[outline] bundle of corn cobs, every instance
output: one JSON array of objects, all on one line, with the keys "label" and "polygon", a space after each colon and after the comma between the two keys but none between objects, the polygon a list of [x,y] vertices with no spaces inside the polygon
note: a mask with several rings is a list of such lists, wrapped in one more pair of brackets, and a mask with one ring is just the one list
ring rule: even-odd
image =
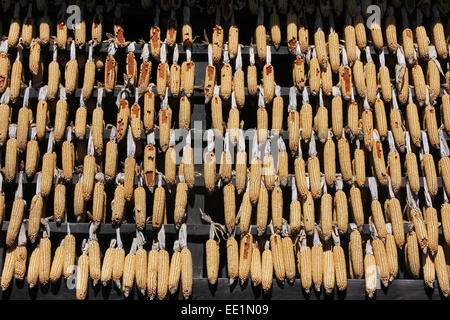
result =
[{"label": "bundle of corn cobs", "polygon": [[[0,122],[1,168],[0,221],[8,221],[2,287],[8,288],[12,278],[26,279],[31,287],[72,276],[76,257],[74,236],[69,233],[55,250],[51,250],[49,222],[92,222],[92,231],[82,244],[77,264],[77,299],[86,298],[88,278],[106,284],[112,279],[127,297],[135,281],[140,292],[162,299],[177,291],[181,274],[184,297],[191,296],[193,263],[182,232],[187,219],[188,199],[201,189],[193,188],[201,179],[207,197],[223,196],[223,211],[204,219],[211,224],[210,238],[205,246],[208,280],[215,284],[219,276],[220,237],[226,241],[227,274],[232,284],[237,277],[244,283],[250,276],[253,284],[269,292],[273,280],[293,282],[299,274],[304,291],[325,289],[326,294],[347,288],[347,278],[365,278],[368,297],[375,295],[377,274],[385,287],[400,274],[423,279],[429,287],[437,280],[443,295],[449,295],[450,227],[450,163],[447,139],[450,128],[450,81],[448,36],[448,4],[444,1],[293,1],[222,1],[197,5],[192,1],[144,1],[140,4],[155,20],[146,24],[144,39],[133,36],[137,22],[129,17],[130,3],[90,1],[80,5],[80,19],[71,20],[65,1],[56,1],[51,13],[46,1],[2,1],[3,12],[11,17],[1,23],[0,66]],[[164,239],[154,240],[148,258],[143,235],[147,223],[162,234],[166,223],[173,223],[180,234],[170,262]],[[191,147],[197,129],[191,129],[191,115],[199,96],[205,111],[207,151]],[[204,30],[205,43],[196,45],[190,13],[206,12],[214,27]],[[119,231],[109,248],[101,253],[95,230],[111,222]],[[120,225],[132,222],[136,225],[137,235],[126,255],[120,238]],[[34,181],[36,188],[30,202],[23,190]],[[182,149],[177,148],[180,132],[186,142]],[[249,28],[248,11],[257,22]],[[27,235],[33,247],[27,258]],[[199,59],[198,66],[193,59],[207,53],[208,59]],[[194,159],[202,159],[201,166],[194,166]],[[237,224],[240,246],[235,238]]]}]

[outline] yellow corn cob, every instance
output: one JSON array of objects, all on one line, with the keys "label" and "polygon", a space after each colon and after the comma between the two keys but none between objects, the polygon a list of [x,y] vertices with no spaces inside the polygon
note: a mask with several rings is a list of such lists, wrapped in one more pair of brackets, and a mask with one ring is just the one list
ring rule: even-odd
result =
[{"label": "yellow corn cob", "polygon": [[406,62],[407,60],[409,64],[413,64],[414,60],[414,49],[413,34],[411,29],[407,28],[402,31],[402,45],[405,56]]},{"label": "yellow corn cob", "polygon": [[136,159],[134,158],[128,157],[125,159],[124,168],[124,196],[127,201],[130,201],[132,197],[134,188],[134,181],[135,175]]},{"label": "yellow corn cob", "polygon": [[[258,80],[257,79],[257,71],[256,66],[252,65],[249,65],[247,69],[247,85],[248,93],[251,95],[256,95],[257,93]],[[214,78],[215,76],[215,71],[214,73]],[[212,88],[211,91],[212,93]]]},{"label": "yellow corn cob", "polygon": [[251,279],[254,286],[256,287],[260,285],[262,280],[262,273],[261,258],[261,254],[258,246],[256,242],[256,245],[252,247],[251,265],[250,269]]},{"label": "yellow corn cob", "polygon": [[350,235],[349,251],[349,255],[351,262],[352,269],[354,274],[355,278],[359,279],[363,277],[364,273],[364,266],[366,263],[363,264],[363,257],[362,242],[361,235],[358,230],[354,230]]},{"label": "yellow corn cob", "polygon": [[157,26],[152,26],[150,29],[150,44],[151,52],[152,56],[156,59],[159,59],[160,53],[161,42],[160,39],[160,28]]},{"label": "yellow corn cob", "polygon": [[[26,271],[27,251],[26,246],[18,246],[13,250],[15,251],[14,256],[15,254],[14,273],[14,278],[20,280],[24,280]],[[56,256],[56,251],[55,253],[55,258]]]},{"label": "yellow corn cob", "polygon": [[125,208],[125,206],[124,187],[121,185],[117,185],[115,189],[113,202],[111,205],[112,217],[111,219],[112,223],[116,224],[120,224],[122,221]]},{"label": "yellow corn cob", "polygon": [[300,249],[297,250],[297,255],[298,267],[301,280],[302,287],[307,293],[311,290],[310,289],[312,282],[312,277],[311,270],[312,266],[311,255],[311,248],[307,246],[300,246]]},{"label": "yellow corn cob", "polygon": [[342,134],[343,124],[343,114],[342,99],[340,95],[333,96],[331,108],[332,127],[333,135],[337,137],[338,138],[340,138]]},{"label": "yellow corn cob", "polygon": [[432,28],[433,39],[433,43],[436,49],[436,51],[439,57],[443,59],[447,59],[447,47],[445,37],[444,29],[442,23],[439,21],[435,23],[434,24]]},{"label": "yellow corn cob", "polygon": [[220,97],[218,96],[214,96],[211,102],[212,123],[212,128],[221,135],[223,135],[224,127],[223,129],[222,108],[222,101]]},{"label": "yellow corn cob", "polygon": [[337,33],[333,31],[329,33],[328,38],[328,47],[330,60],[331,70],[335,73],[339,71],[340,63],[339,41],[339,37]]},{"label": "yellow corn cob", "polygon": [[298,19],[298,39],[301,51],[305,53],[308,49],[309,45],[309,39],[308,24],[305,17],[303,16],[299,16]]},{"label": "yellow corn cob", "polygon": [[373,117],[371,109],[367,109],[362,112],[361,117],[361,125],[364,136],[364,143],[366,148],[370,150],[371,147],[373,143]]},{"label": "yellow corn cob", "polygon": [[176,160],[175,154],[175,150],[173,147],[169,147],[166,152],[165,157],[165,171],[164,171],[166,183],[167,183],[168,187],[170,187],[175,184],[176,167],[176,163],[175,158]]},{"label": "yellow corn cob", "polygon": [[115,178],[117,170],[117,165],[118,149],[116,141],[110,140],[106,145],[104,170],[105,176],[106,181],[110,182],[111,180]]},{"label": "yellow corn cob", "polygon": [[[287,41],[288,47],[291,52],[295,50],[297,45],[297,15],[293,12],[290,11],[287,15],[286,17],[287,33]],[[278,20],[278,24],[279,26],[279,22]]]},{"label": "yellow corn cob", "polygon": [[51,243],[49,239],[50,238],[41,238],[39,246],[40,250],[39,259],[39,280],[40,284],[44,286],[48,284],[50,274],[51,260]]},{"label": "yellow corn cob", "polygon": [[78,63],[76,59],[72,59],[66,64],[65,69],[65,87],[67,95],[70,95],[75,92],[76,87],[77,89],[78,79]]},{"label": "yellow corn cob", "polygon": [[74,32],[75,38],[75,43],[77,47],[80,47],[85,45],[86,41],[86,24],[84,20],[83,20],[78,23],[75,24]]},{"label": "yellow corn cob", "polygon": [[[354,27],[356,39],[356,44],[360,50],[363,50],[367,45],[367,39],[365,26],[363,17],[360,15],[358,15],[354,17]],[[364,9],[363,12],[365,12]]]},{"label": "yellow corn cob", "polygon": [[281,186],[286,186],[288,182],[288,155],[286,151],[282,150],[281,149],[278,153],[278,173],[277,171],[278,176]]},{"label": "yellow corn cob", "polygon": [[438,229],[438,225],[437,212],[435,208],[431,207],[425,207],[423,211],[424,211],[424,218],[426,226],[427,232],[428,247],[433,255],[436,251],[437,253],[438,243],[438,236],[439,234]]},{"label": "yellow corn cob", "polygon": [[216,158],[214,152],[206,152],[204,158],[204,174],[203,172],[205,187],[208,192],[213,192],[215,187],[216,165]]},{"label": "yellow corn cob", "polygon": [[153,227],[159,229],[162,225],[164,213],[165,212],[166,202],[165,189],[162,187],[157,187],[155,191],[153,207],[152,222]]},{"label": "yellow corn cob", "polygon": [[177,184],[176,192],[174,216],[174,221],[178,228],[179,227],[180,227],[184,220],[186,216],[186,210],[188,191],[188,186],[186,183],[182,182]]},{"label": "yellow corn cob", "polygon": [[283,194],[282,189],[278,186],[276,186],[273,190],[271,196],[272,220],[272,224],[274,228],[275,232],[277,232],[281,231],[282,227],[283,209]]},{"label": "yellow corn cob", "polygon": [[156,295],[157,289],[158,267],[158,251],[154,249],[150,250],[148,255],[147,276],[147,283],[148,295],[152,300]]},{"label": "yellow corn cob", "polygon": [[348,104],[347,117],[347,126],[353,136],[357,136],[359,133],[359,113],[358,106],[357,102],[353,101],[352,101]]},{"label": "yellow corn cob", "polygon": [[331,250],[325,250],[323,253],[323,283],[325,290],[326,293],[329,294],[334,290],[335,284],[335,265],[333,257],[333,251]]},{"label": "yellow corn cob", "polygon": [[272,234],[270,237],[270,246],[272,251],[273,269],[274,269],[277,280],[283,282],[286,275],[286,271],[284,263],[283,254],[283,245],[282,240],[279,234]]},{"label": "yellow corn cob", "polygon": [[320,217],[320,223],[322,230],[322,234],[321,234],[324,240],[325,241],[326,241],[331,238],[332,228],[332,222],[333,204],[333,200],[331,195],[327,193],[324,193],[321,198]]},{"label": "yellow corn cob", "polygon": [[191,296],[192,292],[193,274],[192,256],[190,250],[187,248],[183,248],[181,252],[181,270],[182,290],[183,296],[186,300],[187,299]]},{"label": "yellow corn cob", "polygon": [[19,233],[22,222],[24,217],[24,213],[26,204],[22,198],[17,198],[19,199],[14,200],[12,207],[11,215],[10,220],[7,231],[6,238],[6,243],[7,247],[12,247],[16,241]]},{"label": "yellow corn cob", "polygon": [[320,87],[321,83],[321,73],[319,61],[317,58],[313,58],[310,60],[309,67],[309,80],[308,80],[310,88],[310,94],[315,95],[319,94]]},{"label": "yellow corn cob", "polygon": [[432,288],[435,281],[435,277],[436,273],[433,260],[432,261],[431,255],[430,253],[424,254],[422,252],[422,265],[425,283],[427,286]]},{"label": "yellow corn cob", "polygon": [[375,257],[374,255],[370,253],[366,253],[366,254],[364,258],[364,269],[366,274],[365,281],[366,292],[369,297],[372,298],[374,294],[376,289],[377,271],[376,272],[377,268]]},{"label": "yellow corn cob", "polygon": [[160,144],[161,148],[163,151],[167,150],[168,144],[169,144],[170,130],[172,122],[172,111],[170,107],[166,107],[168,108],[161,108],[159,111],[159,117],[160,139]]},{"label": "yellow corn cob", "polygon": [[220,73],[221,83],[221,88],[220,92],[221,96],[224,100],[228,100],[229,99],[231,95],[232,85],[232,68],[230,64],[224,64],[221,69],[221,75]]},{"label": "yellow corn cob", "polygon": [[383,96],[383,100],[387,102],[390,102],[392,98],[392,90],[389,73],[389,69],[385,66],[380,66],[379,72],[378,75],[378,83],[379,83],[381,87],[381,91]]},{"label": "yellow corn cob", "polygon": [[401,186],[402,173],[400,161],[400,157],[399,153],[395,150],[393,150],[389,152],[388,157],[388,168],[390,179],[391,177],[392,188],[395,193],[399,191]]},{"label": "yellow corn cob", "polygon": [[422,171],[422,173],[423,171],[426,178],[426,182],[428,187],[428,190],[431,196],[434,197],[437,195],[438,188],[437,181],[437,177],[436,170],[433,157],[431,154],[427,153],[423,154],[423,158],[421,163]]},{"label": "yellow corn cob", "polygon": [[27,277],[27,281],[29,285],[30,289],[31,288],[35,287],[38,281],[39,277],[39,272],[40,252],[40,247],[36,246],[32,253],[30,257],[30,261],[28,266]]},{"label": "yellow corn cob", "polygon": [[103,260],[101,271],[101,281],[104,287],[105,286],[110,282],[112,276],[113,264],[115,252],[116,249],[113,247],[109,247],[106,251]]},{"label": "yellow corn cob", "polygon": [[367,91],[367,99],[369,103],[369,104],[373,105],[375,103],[378,90],[377,83],[377,78],[376,67],[374,63],[370,61],[365,64],[364,69]]},{"label": "yellow corn cob", "polygon": [[314,42],[318,60],[319,64],[322,68],[326,68],[327,67],[328,57],[326,48],[325,35],[322,29],[318,29],[314,34]]},{"label": "yellow corn cob", "polygon": [[39,42],[35,41],[34,40],[31,44],[30,48],[29,63],[29,68],[31,72],[32,73],[36,75],[38,73],[41,56],[41,50]]},{"label": "yellow corn cob", "polygon": [[347,198],[345,192],[341,190],[337,190],[335,194],[334,201],[334,209],[335,217],[332,219],[337,222],[337,226],[340,233],[343,234],[347,232],[348,224],[348,211]]},{"label": "yellow corn cob", "polygon": [[33,119],[32,110],[26,107],[23,107],[19,109],[17,122],[17,138],[18,146],[21,151],[25,150],[25,149],[27,145],[29,129],[31,123]]},{"label": "yellow corn cob", "polygon": [[415,92],[416,98],[420,106],[423,106],[425,102],[426,98],[426,86],[424,76],[422,69],[420,65],[414,65],[411,70]]},{"label": "yellow corn cob", "polygon": [[424,110],[424,119],[423,126],[424,130],[426,130],[430,144],[435,148],[439,149],[439,138],[437,122],[436,117],[435,109],[432,105],[427,105]]},{"label": "yellow corn cob", "polygon": [[285,274],[288,281],[292,283],[295,279],[296,272],[295,259],[293,244],[292,239],[289,237],[284,237],[281,239],[282,245],[282,249],[283,261],[285,270]]},{"label": "yellow corn cob", "polygon": [[6,147],[6,151],[4,167],[3,172],[4,172],[6,181],[9,183],[13,182],[18,169],[18,155],[19,151],[18,147],[18,143],[17,139],[13,138],[10,138],[7,142]]},{"label": "yellow corn cob", "polygon": [[47,101],[43,100],[40,100],[37,105],[36,110],[36,130],[37,136],[40,140],[44,138],[46,132],[46,128],[49,121],[49,114],[48,105]]},{"label": "yellow corn cob", "polygon": [[439,286],[442,293],[446,298],[449,294],[450,292],[449,283],[449,277],[447,268],[446,259],[442,246],[441,247],[439,244],[437,253],[435,257],[434,264],[438,281]]},{"label": "yellow corn cob", "polygon": [[257,157],[256,159],[252,159],[251,163],[250,172],[250,179],[249,184],[250,182],[249,191],[249,195],[251,203],[254,204],[258,202],[258,198],[260,193],[261,181],[261,162]]},{"label": "yellow corn cob", "polygon": [[415,145],[419,145],[421,140],[421,131],[419,117],[417,107],[413,102],[407,104],[406,111],[406,124],[412,141]]},{"label": "yellow corn cob", "polygon": [[83,189],[83,197],[85,201],[87,201],[91,198],[93,189],[94,187],[94,179],[95,175],[97,172],[97,167],[95,161],[95,157],[90,155],[86,155],[84,158],[83,173],[83,179],[82,183]]},{"label": "yellow corn cob", "polygon": [[212,53],[213,63],[217,64],[217,63],[221,61],[222,57],[223,46],[224,40],[224,35],[222,27],[220,25],[216,25],[213,29],[212,42]]},{"label": "yellow corn cob", "polygon": [[191,105],[189,100],[186,96],[182,96],[180,100],[179,119],[179,128],[182,129],[189,129],[190,125],[191,111]]},{"label": "yellow corn cob", "polygon": [[175,251],[172,255],[171,262],[170,260],[170,265],[168,283],[169,293],[174,294],[178,289],[179,281],[181,273],[181,255],[180,251]]},{"label": "yellow corn cob", "polygon": [[402,75],[403,72],[403,77],[397,81],[396,85],[397,89],[398,100],[402,105],[407,103],[408,99],[409,85],[409,72],[407,67],[405,66],[403,67],[399,65],[395,65],[395,71]]},{"label": "yellow corn cob", "polygon": [[[289,144],[289,148],[291,152],[291,154],[293,154],[297,153],[298,149],[299,134],[300,124],[299,112],[295,110],[291,111],[289,111],[288,116],[288,120]],[[312,114],[311,117],[312,119]]]},{"label": "yellow corn cob", "polygon": [[312,280],[314,284],[315,288],[316,291],[320,291],[321,286],[323,281],[323,261],[324,263],[323,257],[324,255],[322,245],[316,246],[318,245],[314,245],[312,248],[311,253],[311,260],[312,264],[311,270],[312,276]]},{"label": "yellow corn cob", "polygon": [[14,248],[8,248],[5,256],[3,268],[1,278],[1,287],[3,291],[7,290],[10,285],[14,273],[15,265],[15,255],[16,253]]},{"label": "yellow corn cob", "polygon": [[355,87],[357,92],[360,97],[364,98],[367,96],[367,92],[366,81],[364,73],[364,68],[363,64],[360,60],[356,60],[354,64],[353,65],[353,74]]},{"label": "yellow corn cob", "polygon": [[21,35],[21,27],[20,20],[15,18],[14,17],[11,21],[9,28],[8,35],[8,46],[11,47],[16,47],[17,44]]},{"label": "yellow corn cob", "polygon": [[147,284],[147,253],[145,249],[139,249],[136,251],[135,258],[135,275],[136,285],[139,291],[144,295],[145,293],[146,288]]},{"label": "yellow corn cob", "polygon": [[64,220],[65,216],[66,204],[65,205],[66,199],[66,188],[64,184],[58,184],[55,186],[54,195],[54,212],[53,216],[55,220],[55,222],[60,223]]},{"label": "yellow corn cob", "polygon": [[411,189],[413,192],[417,192],[420,190],[420,186],[418,168],[417,164],[416,155],[415,154],[411,152],[406,154],[405,161],[406,173]]},{"label": "yellow corn cob", "polygon": [[283,110],[284,106],[283,102],[283,98],[279,96],[278,96],[274,98],[272,108],[272,130],[273,130],[278,133],[283,129]]},{"label": "yellow corn cob", "polygon": [[93,20],[91,28],[91,36],[92,40],[96,43],[101,43],[102,41],[103,21],[103,15],[99,14],[95,14],[93,18]]},{"label": "yellow corn cob", "polygon": [[272,253],[270,249],[265,249],[262,254],[261,273],[262,273],[261,280],[262,285],[262,289],[266,292],[270,291],[271,287],[272,287],[273,277],[274,266],[273,262]]},{"label": "yellow corn cob", "polygon": [[32,243],[34,243],[38,235],[40,227],[41,220],[44,216],[45,208],[45,203],[42,196],[39,194],[33,197],[31,202],[28,226],[28,235]]},{"label": "yellow corn cob", "polygon": [[437,66],[434,60],[430,60],[428,61],[427,72],[427,81],[430,97],[433,100],[440,96],[440,74]]},{"label": "yellow corn cob", "polygon": [[[268,198],[268,193],[266,187],[262,184],[259,189],[259,193],[257,205],[257,221],[256,225],[257,225],[258,234],[261,235],[265,232],[267,224],[268,218],[268,207],[269,203]],[[251,192],[250,195],[251,197]]]},{"label": "yellow corn cob", "polygon": [[[441,122],[443,123],[445,131],[450,131],[450,95],[445,93],[442,97],[441,110],[440,108]],[[447,84],[450,84],[450,81],[447,81]],[[449,71],[447,73],[450,75]]]},{"label": "yellow corn cob", "polygon": [[256,43],[257,53],[258,56],[261,61],[265,61],[266,59],[266,30],[264,25],[258,25],[255,30],[255,39]]},{"label": "yellow corn cob", "polygon": [[310,192],[307,192],[306,198],[303,202],[303,208],[302,206],[303,216],[303,224],[307,233],[308,234],[312,234],[312,233],[314,229],[314,216],[315,212],[314,205],[314,201]]},{"label": "yellow corn cob", "polygon": [[[276,48],[278,48],[281,42],[281,38],[280,23],[279,15],[275,12],[273,12],[270,16],[270,28],[271,32],[270,33],[272,42]],[[289,37],[288,40],[289,42]]]},{"label": "yellow corn cob", "polygon": [[248,279],[252,260],[252,242],[253,238],[252,235],[247,233],[246,235],[242,237],[240,242],[239,265],[239,278],[242,284],[243,283]]},{"label": "yellow corn cob", "polygon": [[385,239],[387,233],[385,220],[384,217],[380,202],[376,200],[372,200],[371,204],[371,208],[372,218],[374,224],[377,231],[377,234],[380,239]]},{"label": "yellow corn cob", "polygon": [[397,37],[396,20],[394,15],[390,15],[386,16],[385,33],[387,44],[388,49],[392,52],[394,52],[398,49],[399,45],[397,39]]},{"label": "yellow corn cob", "polygon": [[345,255],[344,251],[341,246],[337,245],[338,246],[334,246],[332,251],[333,255],[333,259],[335,270],[335,280],[339,291],[343,291],[346,290],[347,286],[347,277],[346,268]]},{"label": "yellow corn cob", "polygon": [[0,104],[0,117],[3,121],[0,121],[0,144],[3,145],[7,141],[8,137],[8,133],[10,121],[11,113],[11,108],[6,104]]},{"label": "yellow corn cob", "polygon": [[117,79],[117,73],[118,65],[114,57],[110,56],[107,56],[105,64],[105,74],[104,79],[105,91],[109,93],[113,91],[116,85]]},{"label": "yellow corn cob", "polygon": [[335,145],[333,141],[334,140],[328,139],[324,147],[324,172],[325,178],[327,185],[331,185],[335,183],[336,179],[336,164]]},{"label": "yellow corn cob", "polygon": [[274,72],[274,67],[271,65],[265,64],[267,65],[264,65],[262,73],[263,73],[263,77],[262,81],[264,92],[264,102],[265,104],[269,104],[273,99],[275,87]]},{"label": "yellow corn cob", "polygon": [[134,281],[134,277],[136,272],[136,253],[132,252],[129,252],[125,258],[125,260],[123,268],[122,291],[124,296],[127,297],[133,288]]},{"label": "yellow corn cob", "polygon": [[338,151],[339,159],[340,171],[345,182],[349,183],[351,182],[353,178],[351,164],[350,151],[350,147],[348,142],[344,137],[338,140]]},{"label": "yellow corn cob", "polygon": [[231,285],[238,276],[239,260],[238,246],[237,241],[233,238],[229,238],[226,243],[227,253],[227,270],[228,276],[230,280]]},{"label": "yellow corn cob", "polygon": [[67,279],[74,273],[75,267],[74,269],[76,254],[75,243],[76,241],[74,236],[72,235],[66,235],[64,239],[63,256],[63,270],[64,278]]},{"label": "yellow corn cob", "polygon": [[341,66],[339,73],[339,76],[342,93],[343,98],[348,101],[351,98],[352,94],[352,71],[350,67],[348,66]]},{"label": "yellow corn cob", "polygon": [[211,285],[213,285],[216,283],[218,276],[219,262],[220,256],[219,249],[219,245],[217,241],[213,239],[209,239],[206,243],[206,258],[207,274],[208,280]]},{"label": "yellow corn cob", "polygon": [[141,230],[145,227],[146,215],[146,193],[144,188],[143,187],[139,187],[134,190],[134,215],[137,229]]},{"label": "yellow corn cob", "polygon": [[372,155],[372,160],[377,178],[380,184],[385,185],[387,185],[388,181],[387,177],[388,177],[384,158],[384,154],[382,148],[382,143],[379,141],[375,141],[374,139],[371,153]]},{"label": "yellow corn cob", "polygon": [[[96,223],[101,223],[103,219],[104,209],[105,211],[104,205],[105,201],[104,184],[101,182],[96,182],[95,185],[93,192],[92,212],[93,220]],[[84,180],[84,175],[83,178]]]},{"label": "yellow corn cob", "polygon": [[439,175],[441,176],[443,185],[448,195],[450,192],[450,176],[448,168],[450,168],[450,158],[448,157],[442,157],[439,161],[438,165]]},{"label": "yellow corn cob", "polygon": [[355,28],[351,25],[347,25],[344,30],[344,34],[345,46],[346,51],[349,64],[353,64],[356,60],[356,33]]},{"label": "yellow corn cob", "polygon": [[325,95],[331,95],[332,91],[332,85],[333,87],[332,78],[332,70],[330,64],[327,62],[325,69],[322,70],[321,74],[322,90]]},{"label": "yellow corn cob", "polygon": [[84,107],[80,106],[77,110],[76,112],[75,121],[74,131],[76,138],[81,139],[79,138],[83,139],[85,135],[86,131],[86,127],[87,109]]},{"label": "yellow corn cob", "polygon": [[13,102],[16,101],[19,96],[21,84],[22,81],[24,76],[23,71],[23,66],[21,61],[20,60],[16,60],[13,64],[10,79],[10,97]]},{"label": "yellow corn cob", "polygon": [[300,201],[296,200],[292,200],[290,204],[290,209],[289,224],[291,229],[291,233],[295,235],[299,233],[300,232],[301,222],[302,222],[301,205]]},{"label": "yellow corn cob", "polygon": [[388,260],[385,247],[383,243],[380,239],[377,238],[372,241],[373,250],[375,258],[376,263],[380,274],[380,278],[384,286],[388,284],[390,277]]},{"label": "yellow corn cob", "polygon": [[271,154],[269,153],[264,156],[263,161],[262,172],[264,176],[264,183],[268,191],[272,191],[275,185],[275,175],[274,160]]},{"label": "yellow corn cob", "polygon": [[385,203],[385,210],[389,220],[391,222],[394,239],[397,246],[402,247],[405,241],[404,230],[404,226],[403,221],[402,212],[399,200],[397,198],[393,198],[388,200],[387,206]]},{"label": "yellow corn cob", "polygon": [[99,241],[94,240],[93,241],[89,241],[88,247],[89,267],[89,268],[90,277],[93,281],[94,286],[101,278],[101,271],[100,252],[100,248],[98,242]]},{"label": "yellow corn cob", "polygon": [[24,19],[22,26],[21,35],[22,43],[23,43],[25,47],[29,47],[33,38],[34,34],[34,22],[32,17],[28,17]]},{"label": "yellow corn cob", "polygon": [[78,300],[84,300],[86,297],[88,283],[89,271],[89,259],[87,254],[82,254],[78,259],[76,283],[76,296]]},{"label": "yellow corn cob", "polygon": [[420,271],[419,248],[416,234],[414,231],[410,231],[407,235],[407,241],[405,247],[405,259],[407,267],[409,272],[414,278],[418,278],[419,276]]},{"label": "yellow corn cob", "polygon": [[8,55],[4,53],[0,53],[0,92],[4,92],[6,89],[9,83],[10,65],[10,63]]},{"label": "yellow corn cob", "polygon": [[113,281],[117,284],[119,284],[120,278],[122,277],[124,269],[125,256],[125,252],[123,248],[116,248],[114,254],[113,260],[112,277]]},{"label": "yellow corn cob", "polygon": [[304,61],[301,57],[297,57],[294,62],[292,71],[293,83],[297,88],[302,89],[304,88],[306,82],[305,73],[305,66]]}]

